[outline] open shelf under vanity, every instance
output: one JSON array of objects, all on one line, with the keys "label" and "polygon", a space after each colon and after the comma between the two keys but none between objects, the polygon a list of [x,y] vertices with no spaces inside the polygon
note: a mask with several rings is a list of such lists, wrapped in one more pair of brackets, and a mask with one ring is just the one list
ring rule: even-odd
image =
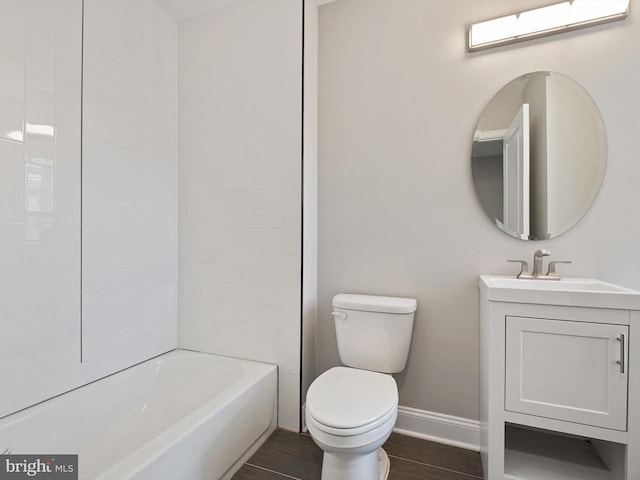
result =
[{"label": "open shelf under vanity", "polygon": [[611,472],[598,453],[593,443],[589,439],[539,430],[521,428],[513,425],[507,425],[505,429],[505,479],[512,480],[616,480],[616,476]]}]

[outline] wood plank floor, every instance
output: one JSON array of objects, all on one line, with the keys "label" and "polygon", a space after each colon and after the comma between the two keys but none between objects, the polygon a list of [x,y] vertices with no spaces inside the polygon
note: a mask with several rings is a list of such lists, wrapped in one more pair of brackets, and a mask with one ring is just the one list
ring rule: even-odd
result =
[{"label": "wood plank floor", "polygon": [[[479,453],[393,433],[383,447],[390,458],[391,466],[389,480],[474,480],[483,479]],[[315,444],[308,434],[300,434],[277,429],[265,443],[234,476],[232,480],[319,480],[321,472],[322,452]]]}]

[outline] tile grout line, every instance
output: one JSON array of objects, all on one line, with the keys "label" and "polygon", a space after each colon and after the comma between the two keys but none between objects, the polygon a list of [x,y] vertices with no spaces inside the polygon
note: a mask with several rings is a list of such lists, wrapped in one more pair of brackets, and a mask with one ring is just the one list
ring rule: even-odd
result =
[{"label": "tile grout line", "polygon": [[393,458],[425,466],[444,471],[461,475],[474,479],[484,480],[484,478],[475,475],[462,472],[443,467],[430,464],[394,455],[387,453],[389,458]]},{"label": "tile grout line", "polygon": [[245,465],[249,466],[265,471],[276,474],[285,478],[291,479],[294,480],[302,480],[298,477],[295,477],[284,473],[269,469],[255,464],[247,462]]}]

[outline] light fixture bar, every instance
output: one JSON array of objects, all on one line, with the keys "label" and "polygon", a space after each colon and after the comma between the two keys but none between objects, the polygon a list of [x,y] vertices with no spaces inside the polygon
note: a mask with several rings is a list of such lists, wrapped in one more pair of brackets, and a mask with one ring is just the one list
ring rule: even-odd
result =
[{"label": "light fixture bar", "polygon": [[624,19],[628,16],[630,0],[571,0],[536,9],[473,24],[468,28],[468,51],[474,51],[563,32],[598,24]]}]

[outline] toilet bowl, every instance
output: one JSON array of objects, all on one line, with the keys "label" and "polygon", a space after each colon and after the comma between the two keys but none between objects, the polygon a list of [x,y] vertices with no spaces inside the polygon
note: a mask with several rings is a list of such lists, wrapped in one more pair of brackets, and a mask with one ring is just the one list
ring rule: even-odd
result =
[{"label": "toilet bowl", "polygon": [[382,480],[387,477],[389,469],[389,461],[385,452],[380,448],[390,435],[397,418],[398,395],[396,383],[391,375],[345,367],[335,367],[324,373],[313,382],[308,391],[305,417],[307,426],[313,439],[324,452],[322,468],[322,480]]},{"label": "toilet bowl", "polygon": [[316,378],[307,391],[305,418],[307,427],[314,441],[324,451],[321,480],[386,480],[390,469],[388,456],[381,447],[390,435],[397,419],[398,399],[398,388],[391,374],[402,371],[406,364],[417,303],[415,299],[349,294],[339,294],[333,298],[334,317],[338,350],[343,366],[331,368]]}]

